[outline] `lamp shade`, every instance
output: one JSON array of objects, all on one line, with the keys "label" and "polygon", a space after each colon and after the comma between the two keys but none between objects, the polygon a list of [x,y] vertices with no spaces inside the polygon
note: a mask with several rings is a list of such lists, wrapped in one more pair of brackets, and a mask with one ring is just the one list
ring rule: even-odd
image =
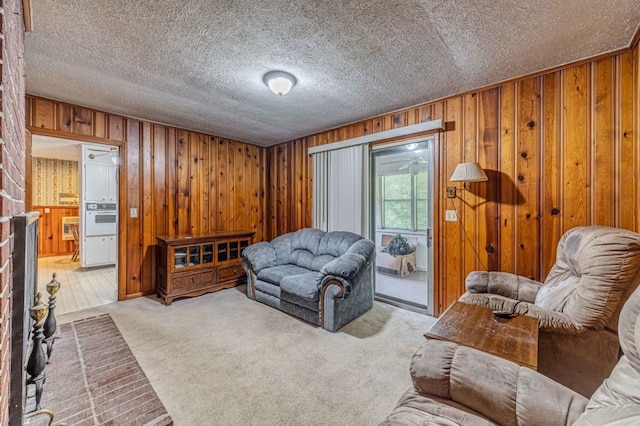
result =
[{"label": "lamp shade", "polygon": [[449,181],[456,182],[475,182],[488,181],[488,177],[477,161],[471,163],[462,163],[458,164],[451,177]]},{"label": "lamp shade", "polygon": [[287,94],[291,89],[297,82],[296,78],[292,75],[288,73],[281,71],[271,71],[264,75],[263,81],[269,88],[274,94],[281,96]]}]

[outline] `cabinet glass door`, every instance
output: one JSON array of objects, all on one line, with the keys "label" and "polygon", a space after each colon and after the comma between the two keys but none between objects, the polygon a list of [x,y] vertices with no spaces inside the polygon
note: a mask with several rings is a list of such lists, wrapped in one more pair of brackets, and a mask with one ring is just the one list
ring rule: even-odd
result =
[{"label": "cabinet glass door", "polygon": [[200,264],[200,246],[190,246],[189,249],[189,266],[191,267],[196,266]]},{"label": "cabinet glass door", "polygon": [[226,243],[218,243],[217,246],[217,261],[219,262],[223,262],[227,260],[228,260],[228,244]]},{"label": "cabinet glass door", "polygon": [[232,259],[238,259],[239,255],[238,248],[239,250],[239,243],[236,241],[234,241],[229,243],[229,258]]},{"label": "cabinet glass door", "polygon": [[186,262],[187,248],[185,247],[177,247],[174,251],[174,268],[176,269],[180,269],[185,267],[186,266]]},{"label": "cabinet glass door", "polygon": [[214,247],[213,244],[204,244],[202,247],[202,263],[204,264],[208,264],[213,263],[213,251]]}]

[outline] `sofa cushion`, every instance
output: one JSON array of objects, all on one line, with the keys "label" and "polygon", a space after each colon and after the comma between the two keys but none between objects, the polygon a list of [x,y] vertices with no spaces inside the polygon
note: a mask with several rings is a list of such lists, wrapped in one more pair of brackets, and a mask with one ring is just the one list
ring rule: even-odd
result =
[{"label": "sofa cushion", "polygon": [[310,269],[314,271],[320,271],[324,265],[334,260],[337,257],[327,254],[323,254],[325,255],[319,255],[314,257],[312,261]]},{"label": "sofa cushion", "polygon": [[257,276],[258,280],[265,281],[274,284],[279,285],[284,277],[303,274],[309,272],[309,270],[295,265],[286,264],[264,269],[259,272]]},{"label": "sofa cushion", "polygon": [[291,294],[299,297],[305,300],[317,302],[319,299],[319,292],[317,284],[318,273],[314,271],[315,272],[308,272],[298,275],[288,276],[283,278],[280,283],[280,287],[282,292],[281,295],[285,293]]},{"label": "sofa cushion", "polygon": [[255,286],[256,290],[270,295],[277,298],[280,298],[281,291],[279,285],[274,284],[259,280],[255,280]]},{"label": "sofa cushion", "polygon": [[275,262],[278,265],[288,264],[290,256],[292,249],[291,242],[293,233],[288,233],[277,237],[270,242],[276,253],[276,257]]},{"label": "sofa cushion", "polygon": [[364,238],[359,235],[345,231],[335,231],[326,233],[323,237],[322,236],[316,255],[330,255],[334,257],[339,257],[346,253],[355,242]]},{"label": "sofa cushion", "polygon": [[292,250],[289,259],[289,263],[311,270],[322,236],[326,234],[324,231],[317,229],[307,228],[294,232],[291,241],[291,246]]},{"label": "sofa cushion", "polygon": [[317,252],[322,238],[326,233],[320,229],[310,228],[305,228],[295,232],[292,237],[291,244],[292,250],[296,250],[300,249],[310,251],[314,256]]}]

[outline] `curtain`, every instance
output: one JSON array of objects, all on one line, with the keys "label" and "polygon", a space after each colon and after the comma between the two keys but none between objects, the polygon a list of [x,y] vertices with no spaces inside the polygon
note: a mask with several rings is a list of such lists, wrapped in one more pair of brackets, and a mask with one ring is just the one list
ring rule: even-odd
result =
[{"label": "curtain", "polygon": [[364,236],[368,235],[368,198],[369,193],[368,158],[368,145],[359,145],[346,148],[322,152],[314,154],[314,203],[313,226],[326,231],[349,231]]}]

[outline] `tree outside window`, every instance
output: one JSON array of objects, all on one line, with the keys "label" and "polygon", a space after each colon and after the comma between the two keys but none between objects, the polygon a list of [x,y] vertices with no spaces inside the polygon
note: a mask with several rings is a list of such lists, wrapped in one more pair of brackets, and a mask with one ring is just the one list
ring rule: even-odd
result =
[{"label": "tree outside window", "polygon": [[413,175],[408,173],[404,174],[382,175],[378,177],[376,184],[376,196],[380,212],[381,228],[386,228],[413,231],[427,230],[428,176],[426,171]]}]

